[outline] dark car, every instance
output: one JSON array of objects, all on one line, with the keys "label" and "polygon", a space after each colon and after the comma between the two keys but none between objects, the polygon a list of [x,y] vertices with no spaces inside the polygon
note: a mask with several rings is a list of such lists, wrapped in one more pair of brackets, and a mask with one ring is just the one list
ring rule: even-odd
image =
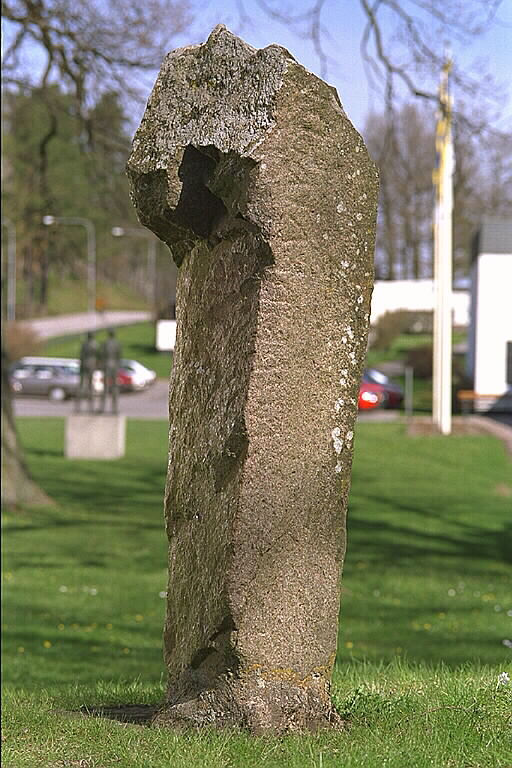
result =
[{"label": "dark car", "polygon": [[366,369],[363,374],[360,390],[359,399],[359,408],[370,408],[374,407],[391,408],[400,408],[403,400],[404,394],[401,387],[384,374],[375,369]]}]

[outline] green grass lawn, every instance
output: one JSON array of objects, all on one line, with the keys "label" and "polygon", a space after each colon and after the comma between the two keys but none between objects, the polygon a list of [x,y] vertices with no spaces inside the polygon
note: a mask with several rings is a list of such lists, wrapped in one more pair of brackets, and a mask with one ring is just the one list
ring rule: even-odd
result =
[{"label": "green grass lawn", "polygon": [[174,732],[70,714],[85,706],[157,703],[163,694],[164,678],[161,645],[166,583],[166,544],[163,528],[162,498],[166,466],[167,425],[163,422],[129,422],[127,457],[115,462],[66,461],[63,457],[63,420],[20,419],[20,431],[34,477],[57,502],[57,507],[11,513],[4,516],[4,762],[5,768],[60,767],[195,768],[366,767],[509,768],[512,744],[505,742],[512,709],[512,685],[498,685],[498,674],[512,671],[511,650],[503,641],[512,640],[511,543],[512,471],[502,443],[488,437],[407,438],[399,425],[359,424],[349,514],[349,543],[344,574],[338,655],[333,684],[335,705],[352,726],[347,731],[257,739],[240,732]]},{"label": "green grass lawn", "polygon": [[[122,357],[137,360],[151,369],[156,371],[158,377],[168,378],[172,362],[172,354],[168,352],[158,352],[155,348],[155,324],[150,322],[127,326],[116,329],[116,335],[122,347]],[[41,352],[42,355],[51,356],[78,357],[83,339],[83,334],[79,336],[68,336],[47,341]],[[106,335],[105,331],[96,333],[97,340],[101,342]]]}]

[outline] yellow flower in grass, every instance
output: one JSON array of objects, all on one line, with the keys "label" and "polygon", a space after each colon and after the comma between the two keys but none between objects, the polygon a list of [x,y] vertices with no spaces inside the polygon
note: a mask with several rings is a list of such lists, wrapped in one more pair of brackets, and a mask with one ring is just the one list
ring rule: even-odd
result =
[{"label": "yellow flower in grass", "polygon": [[135,617],[136,622],[142,622],[144,618],[144,616],[140,614],[137,614]]},{"label": "yellow flower in grass", "polygon": [[354,644],[352,641],[348,641],[345,643],[345,647],[349,649],[353,648]]},{"label": "yellow flower in grass", "polygon": [[17,648],[17,652],[21,654],[23,654],[25,652],[25,648],[21,646]]},{"label": "yellow flower in grass", "polygon": [[53,645],[52,644],[49,640],[45,640],[43,643],[43,645],[45,648],[49,648]]}]

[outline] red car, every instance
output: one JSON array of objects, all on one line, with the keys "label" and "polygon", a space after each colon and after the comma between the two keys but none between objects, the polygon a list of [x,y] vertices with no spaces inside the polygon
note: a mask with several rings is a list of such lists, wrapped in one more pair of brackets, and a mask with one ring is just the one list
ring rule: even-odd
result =
[{"label": "red car", "polygon": [[368,388],[364,382],[361,382],[359,395],[358,406],[359,410],[363,410],[376,408],[382,405],[383,401],[383,397],[382,393],[374,391],[372,388]]},{"label": "red car", "polygon": [[403,391],[401,387],[393,382],[385,375],[374,369],[365,369],[360,387],[358,406],[360,410],[380,407],[387,408],[399,408],[403,400]]},{"label": "red car", "polygon": [[120,368],[117,373],[117,384],[121,392],[125,392],[132,391],[134,387],[133,386],[132,376],[127,372]]}]

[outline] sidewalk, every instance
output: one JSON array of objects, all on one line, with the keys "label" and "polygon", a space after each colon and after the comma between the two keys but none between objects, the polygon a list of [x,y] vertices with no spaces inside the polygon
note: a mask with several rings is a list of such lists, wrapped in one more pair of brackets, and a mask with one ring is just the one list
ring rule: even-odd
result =
[{"label": "sidewalk", "polygon": [[101,313],[93,312],[64,315],[23,321],[23,325],[30,327],[42,339],[46,339],[70,335],[76,335],[90,331],[95,331],[107,328],[134,324],[151,321],[153,316],[151,312],[145,311],[108,311]]}]

